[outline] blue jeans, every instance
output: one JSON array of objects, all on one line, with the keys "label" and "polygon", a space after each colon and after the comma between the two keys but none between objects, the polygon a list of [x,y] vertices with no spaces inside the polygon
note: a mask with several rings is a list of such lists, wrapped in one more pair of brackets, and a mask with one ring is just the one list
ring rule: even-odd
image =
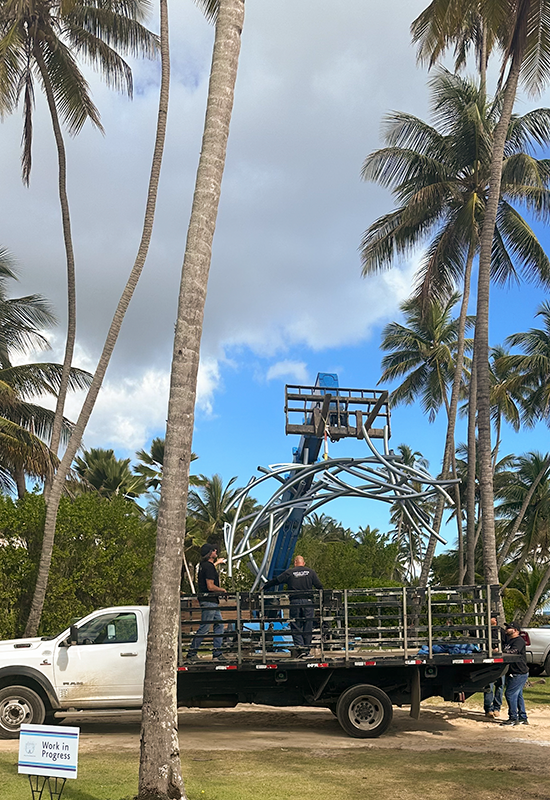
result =
[{"label": "blue jeans", "polygon": [[221,612],[217,603],[210,601],[199,601],[201,609],[201,624],[198,629],[188,652],[188,657],[192,657],[196,655],[202,643],[203,638],[209,633],[210,627],[213,623],[213,657],[219,657],[222,653],[222,648],[223,640],[222,636],[224,629]]},{"label": "blue jeans", "polygon": [[509,719],[514,720],[527,720],[527,716],[524,703],[523,690],[528,678],[528,673],[517,675],[508,675],[506,679],[506,689],[505,694],[509,710]]},{"label": "blue jeans", "polygon": [[503,690],[503,678],[499,678],[495,683],[490,684],[489,688],[484,693],[484,709],[485,713],[492,711],[500,711],[502,706]]}]

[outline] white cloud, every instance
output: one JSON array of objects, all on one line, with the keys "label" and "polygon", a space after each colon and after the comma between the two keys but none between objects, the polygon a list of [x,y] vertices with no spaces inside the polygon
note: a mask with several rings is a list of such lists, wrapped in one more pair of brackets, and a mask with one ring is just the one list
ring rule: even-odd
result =
[{"label": "white cloud", "polygon": [[283,378],[288,379],[292,379],[298,383],[303,385],[307,385],[309,380],[307,366],[305,362],[299,362],[288,360],[284,360],[276,363],[269,368],[266,375],[266,381]]},{"label": "white cloud", "polygon": [[[83,447],[87,449],[94,447],[111,447],[128,455],[133,455],[135,451],[145,446],[154,434],[165,427],[169,386],[169,373],[148,369],[141,377],[105,382],[98,396],[95,408],[84,436]],[[66,415],[72,419],[77,419],[83,397],[80,393],[68,397]]]},{"label": "white cloud", "polygon": [[[391,107],[426,115],[426,75],[415,67],[415,53],[409,42],[409,25],[426,0],[386,0],[373,17],[371,5],[360,0],[335,3],[331,0],[262,0],[247,7],[242,53],[206,309],[197,407],[210,415],[221,378],[221,365],[253,353],[276,360],[268,374],[274,376],[290,347],[303,346],[317,352],[368,340],[374,327],[392,315],[410,287],[410,267],[362,280],[357,249],[364,229],[392,205],[388,193],[360,182],[360,166],[367,153],[379,146],[379,123]],[[173,77],[166,152],[161,178],[157,215],[149,257],[126,319],[86,439],[87,446],[102,441],[131,450],[156,425],[163,426],[180,271],[201,138],[213,31],[190,1],[171,7]],[[87,125],[76,139],[67,138],[69,191],[76,258],[78,302],[78,365],[93,369],[119,296],[132,265],[140,237],[158,103],[158,65],[139,61],[135,66],[136,95],[132,103],[108,90],[93,73],[89,78],[106,132],[105,138]],[[21,293],[40,292],[51,300],[62,322],[53,342],[55,358],[62,359],[65,304],[65,270],[57,192],[56,156],[46,105],[37,93],[34,163],[30,189],[22,187],[19,175],[20,114],[7,118],[2,127],[0,205],[5,225],[0,245],[8,247],[20,261]]]},{"label": "white cloud", "polygon": [[210,358],[200,360],[197,384],[197,391],[196,408],[209,415],[213,413],[213,396],[220,383],[220,370],[219,363],[216,359]]}]

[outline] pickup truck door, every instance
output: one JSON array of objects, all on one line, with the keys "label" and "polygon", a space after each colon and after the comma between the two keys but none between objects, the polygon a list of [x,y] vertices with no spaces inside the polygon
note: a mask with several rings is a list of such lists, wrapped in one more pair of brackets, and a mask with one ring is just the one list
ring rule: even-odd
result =
[{"label": "pickup truck door", "polygon": [[140,706],[142,700],[145,658],[146,636],[142,614],[139,610],[103,612],[78,626],[77,643],[67,647],[65,641],[61,641],[55,650],[54,661],[54,678],[57,693],[62,705],[79,707]]}]

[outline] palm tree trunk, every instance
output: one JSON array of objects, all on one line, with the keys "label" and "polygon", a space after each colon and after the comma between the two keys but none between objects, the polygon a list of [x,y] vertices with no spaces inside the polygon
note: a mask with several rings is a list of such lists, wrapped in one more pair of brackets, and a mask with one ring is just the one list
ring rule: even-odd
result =
[{"label": "palm tree trunk", "polygon": [[466,508],[467,528],[466,540],[467,550],[467,581],[470,586],[475,584],[476,514],[476,482],[477,478],[476,463],[476,426],[477,382],[477,362],[474,345],[469,391],[468,408],[468,468]]},{"label": "palm tree trunk", "polygon": [[[71,229],[70,211],[66,186],[66,153],[53,90],[47,68],[38,45],[34,50],[34,55],[39,68],[46,95],[52,123],[58,156],[58,181],[64,242],[66,255],[67,277],[67,334],[60,386],[57,396],[55,412],[50,443],[50,448],[57,457],[63,420],[63,414],[73,358],[76,334],[76,294],[75,265]],[[44,488],[46,498],[51,487],[51,479],[47,479]]]},{"label": "palm tree trunk", "polygon": [[[455,501],[457,528],[458,554],[458,584],[462,586],[464,582],[465,570],[464,547],[463,527],[462,506],[459,484],[456,484],[455,489]],[[457,478],[456,459],[455,453],[453,451],[452,464],[452,472],[453,478]]]},{"label": "palm tree trunk", "polygon": [[43,541],[36,585],[24,636],[35,636],[39,625],[46,593],[54,542],[58,507],[65,485],[65,481],[73,459],[81,443],[84,431],[92,412],[120,331],[125,314],[142,272],[151,239],[165,138],[169,93],[170,70],[166,0],[161,0],[161,54],[162,70],[157,129],[141,240],[135,262],[118,304],[92,381],[67,447],[52,484],[48,499]]},{"label": "palm tree trunk", "polygon": [[522,621],[522,626],[526,628],[529,624],[535,611],[541,596],[550,581],[550,564],[549,564],[545,573],[540,582]]},{"label": "palm tree trunk", "polygon": [[498,461],[498,455],[500,447],[501,441],[500,439],[501,435],[501,423],[502,417],[499,412],[497,420],[495,431],[495,446],[493,452],[492,461],[492,465],[493,479],[495,474]]},{"label": "palm tree trunk", "polygon": [[485,581],[489,584],[498,584],[498,576],[494,514],[494,502],[491,439],[490,378],[489,369],[489,304],[491,269],[491,255],[500,193],[504,148],[517,90],[522,58],[515,54],[512,61],[504,92],[501,116],[495,129],[489,185],[489,194],[486,206],[481,238],[479,264],[475,339],[477,366],[477,388],[478,436],[481,512],[483,528],[483,550]]},{"label": "palm tree trunk", "polygon": [[[532,484],[527,493],[511,530],[504,543],[497,563],[499,571],[506,559],[514,538],[518,531],[535,491],[550,465],[550,457],[547,457],[543,463],[543,465]],[[507,581],[507,586],[510,581]]]},{"label": "palm tree trunk", "polygon": [[487,74],[488,55],[487,46],[487,27],[482,17],[480,15],[481,35],[482,39],[479,62],[480,86],[480,91],[484,98],[486,97]]},{"label": "palm tree trunk", "polygon": [[26,488],[25,473],[23,467],[16,467],[13,472],[13,476],[16,485],[18,498],[21,499],[25,496],[26,492]]},{"label": "palm tree trunk", "polygon": [[[454,436],[460,389],[463,380],[465,332],[469,299],[472,267],[475,254],[475,244],[470,242],[465,268],[463,293],[459,317],[456,360],[450,401],[448,405],[448,422],[441,475],[443,479],[448,478],[453,455],[455,450],[455,440]],[[426,587],[437,542],[436,537],[432,534],[429,540],[419,580],[419,587]],[[433,525],[434,531],[439,532],[441,526],[445,504],[444,498],[439,496]]]},{"label": "palm tree trunk", "polygon": [[142,717],[141,752],[138,798],[184,797],[178,746],[176,686],[180,570],[185,530],[187,497],[201,337],[213,238],[215,230],[233,103],[244,17],[244,0],[220,0],[217,21],[204,132],[182,272],[173,355],[163,478],[157,532],[157,545],[154,563]]}]

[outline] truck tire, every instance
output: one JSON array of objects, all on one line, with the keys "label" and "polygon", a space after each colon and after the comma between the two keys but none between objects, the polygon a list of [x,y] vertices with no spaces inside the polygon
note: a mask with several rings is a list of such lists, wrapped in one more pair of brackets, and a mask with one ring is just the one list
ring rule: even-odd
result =
[{"label": "truck tire", "polygon": [[546,658],[544,666],[544,670],[545,670],[547,676],[550,676],[550,653],[549,653]]},{"label": "truck tire", "polygon": [[11,739],[18,738],[21,724],[43,724],[46,714],[44,703],[38,694],[26,686],[9,686],[0,690],[0,739]]},{"label": "truck tire", "polygon": [[530,664],[528,665],[529,671],[529,675],[531,676],[538,677],[542,673],[544,668],[542,665],[536,664]]},{"label": "truck tire", "polygon": [[387,694],[377,687],[369,685],[360,684],[352,687],[343,692],[337,702],[336,715],[341,726],[347,734],[355,738],[376,738],[386,731],[393,718],[393,709],[391,701]]}]

